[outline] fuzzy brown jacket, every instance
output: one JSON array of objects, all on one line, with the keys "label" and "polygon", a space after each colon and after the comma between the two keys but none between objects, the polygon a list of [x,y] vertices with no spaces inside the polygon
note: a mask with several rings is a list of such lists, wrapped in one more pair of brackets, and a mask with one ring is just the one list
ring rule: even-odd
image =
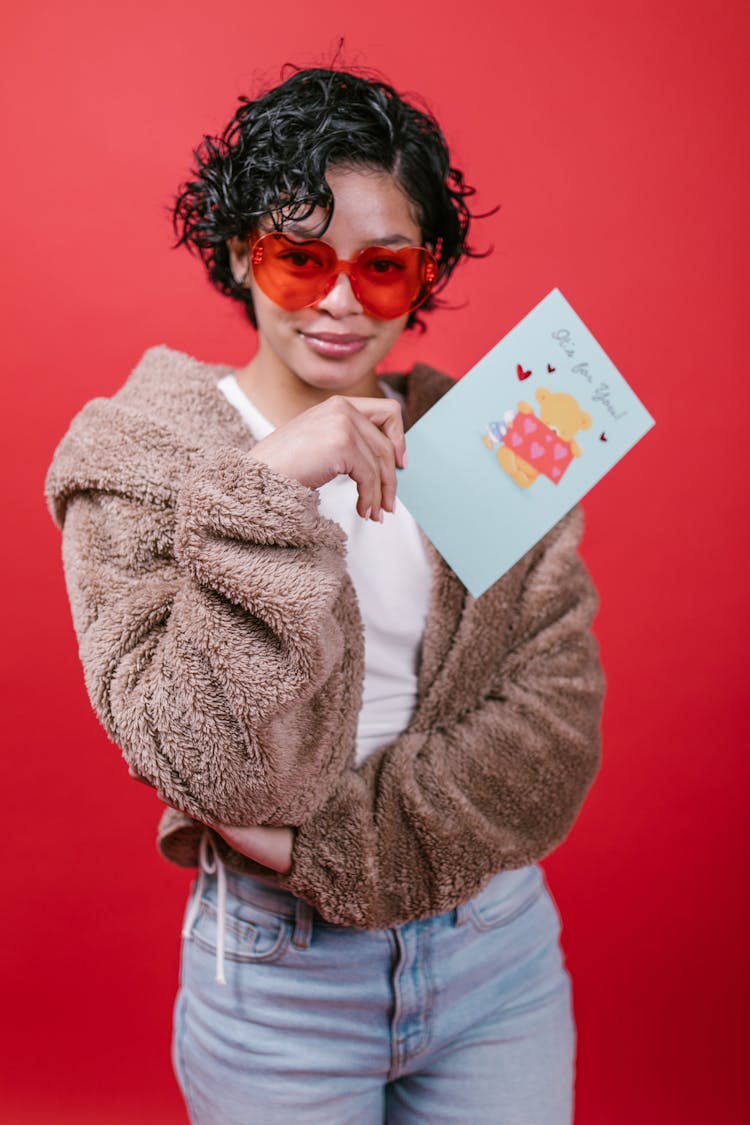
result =
[{"label": "fuzzy brown jacket", "polygon": [[[406,731],[355,768],[355,736],[363,682],[363,630],[355,593],[345,569],[345,535],[318,512],[318,494],[247,455],[254,441],[245,423],[215,385],[229,368],[207,365],[164,347],[149,350],[123,388],[110,399],[92,400],[75,419],[55,455],[47,480],[47,497],[63,536],[64,568],[89,696],[99,718],[137,776],[152,785],[169,806],[161,821],[158,844],[166,857],[184,866],[196,865],[202,822],[297,826],[291,872],[277,881],[312,904],[330,921],[367,928],[385,927],[450,909],[477,893],[495,872],[537,861],[559,843],[570,828],[597,768],[603,678],[590,628],[597,597],[577,552],[582,520],[576,508],[482,597],[474,600],[429,543],[433,573],[431,603],[421,652],[416,710]],[[409,426],[452,384],[447,377],[418,365],[405,382],[393,379],[406,396],[406,421]],[[268,873],[216,840],[226,863],[238,871]]]}]

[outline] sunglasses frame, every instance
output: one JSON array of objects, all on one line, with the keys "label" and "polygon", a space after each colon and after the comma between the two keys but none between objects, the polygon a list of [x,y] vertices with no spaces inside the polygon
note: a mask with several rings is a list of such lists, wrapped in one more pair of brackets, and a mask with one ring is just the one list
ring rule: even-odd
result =
[{"label": "sunglasses frame", "polygon": [[[367,314],[377,319],[391,320],[409,314],[421,306],[431,295],[438,277],[438,265],[432,252],[425,246],[407,246],[394,249],[373,244],[362,249],[353,259],[340,259],[332,245],[321,238],[295,239],[282,232],[272,231],[259,235],[253,235],[248,240],[250,251],[250,263],[253,275],[261,289],[272,301],[288,311],[296,311],[314,306],[324,299],[334,287],[341,273],[346,274],[356,298]],[[279,302],[277,291],[268,289],[263,282],[263,275],[254,268],[262,263],[264,247],[282,240],[292,247],[324,247],[327,255],[333,255],[333,263],[320,288],[311,299],[299,303]],[[402,251],[419,251],[424,273],[417,298],[407,306],[385,317],[363,293],[359,271],[361,259],[379,249],[385,254],[398,256]]]}]

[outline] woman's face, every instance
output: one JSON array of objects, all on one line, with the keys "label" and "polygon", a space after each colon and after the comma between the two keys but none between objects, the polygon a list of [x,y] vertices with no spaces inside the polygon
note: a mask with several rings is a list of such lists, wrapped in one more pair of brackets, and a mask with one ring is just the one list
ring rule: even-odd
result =
[{"label": "woman's face", "polygon": [[[314,306],[289,312],[269,300],[250,273],[247,280],[252,292],[260,344],[254,365],[262,364],[267,375],[276,374],[324,393],[376,394],[376,365],[385,357],[405,327],[408,315],[392,320],[380,320],[366,313],[356,298],[347,275],[340,273],[331,291]],[[390,174],[375,170],[330,169],[326,176],[335,201],[331,222],[322,237],[331,244],[340,259],[351,259],[368,246],[377,245],[395,248],[421,244],[422,236],[411,201]],[[319,237],[326,214],[319,208],[304,222],[287,224],[283,229],[296,238]]]}]

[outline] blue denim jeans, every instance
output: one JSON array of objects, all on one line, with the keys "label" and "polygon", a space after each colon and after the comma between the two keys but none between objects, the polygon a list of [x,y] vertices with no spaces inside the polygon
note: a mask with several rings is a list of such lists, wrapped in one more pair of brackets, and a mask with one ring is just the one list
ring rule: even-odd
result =
[{"label": "blue denim jeans", "polygon": [[[175,1069],[194,1125],[275,1125],[278,1121],[306,1125],[440,1125],[567,1125],[571,1122],[575,1043],[569,979],[559,946],[559,919],[540,868],[533,866],[497,875],[476,898],[450,912],[383,931],[362,931],[326,923],[303,901],[274,886],[226,871],[226,914],[220,931],[215,875],[194,888],[189,935],[183,941],[180,991],[176,1002],[173,1050]],[[217,932],[224,956],[225,985],[216,982]]]}]

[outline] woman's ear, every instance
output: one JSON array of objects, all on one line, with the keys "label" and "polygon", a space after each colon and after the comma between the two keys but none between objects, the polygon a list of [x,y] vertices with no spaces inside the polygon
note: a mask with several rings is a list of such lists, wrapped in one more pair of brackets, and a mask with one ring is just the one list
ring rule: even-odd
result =
[{"label": "woman's ear", "polygon": [[249,281],[250,268],[249,247],[247,240],[234,236],[226,240],[230,261],[230,268],[235,282],[239,285],[247,285]]}]

